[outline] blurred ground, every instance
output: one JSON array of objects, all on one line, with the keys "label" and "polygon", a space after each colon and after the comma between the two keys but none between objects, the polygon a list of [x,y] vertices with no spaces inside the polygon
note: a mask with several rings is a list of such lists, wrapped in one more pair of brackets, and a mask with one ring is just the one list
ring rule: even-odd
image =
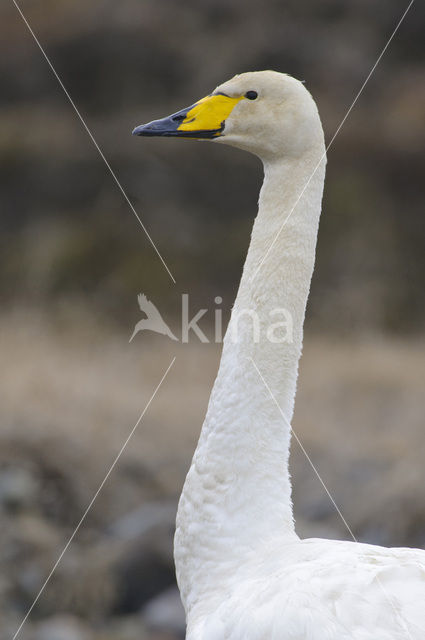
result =
[{"label": "blurred ground", "polygon": [[[22,309],[3,316],[0,327],[3,364],[1,373],[0,490],[2,541],[0,555],[2,627],[5,639],[11,637],[125,440],[174,355],[177,360],[21,633],[23,640],[128,640],[183,637],[181,614],[173,585],[172,540],[176,502],[195,446],[218,363],[219,345],[178,344],[140,334],[128,345],[128,332],[117,332],[84,309],[69,309],[66,314],[50,317],[32,309]],[[425,345],[417,340],[391,340],[374,336],[353,342],[324,339],[310,334],[305,341],[294,427],[357,537],[363,541],[394,545],[425,546],[425,485],[423,416],[425,407],[423,388]],[[295,441],[291,459],[297,527],[301,536],[319,535],[347,538],[348,534]]]}]

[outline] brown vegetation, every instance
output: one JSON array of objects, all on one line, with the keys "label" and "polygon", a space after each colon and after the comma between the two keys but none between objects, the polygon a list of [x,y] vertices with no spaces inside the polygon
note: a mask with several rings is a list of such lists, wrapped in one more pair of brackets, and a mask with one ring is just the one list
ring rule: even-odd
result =
[{"label": "brown vegetation", "polygon": [[[176,344],[165,338],[152,341],[146,332],[127,344],[129,331],[117,333],[73,309],[60,319],[22,311],[3,318],[0,328],[2,356],[2,422],[0,434],[0,499],[2,507],[2,542],[0,558],[3,592],[1,614],[8,629],[14,631],[94,494],[173,356],[177,360],[34,610],[22,638],[36,639],[40,624],[71,625],[70,620],[54,616],[73,615],[72,624],[80,624],[89,640],[141,638],[146,604],[173,585],[172,541],[176,503],[201,426],[219,358],[219,345]],[[307,337],[304,349],[294,427],[358,539],[389,545],[425,545],[424,501],[423,430],[424,398],[422,390],[424,349],[421,343],[371,338],[352,343]],[[302,536],[350,537],[295,441],[291,459],[297,527]],[[170,634],[165,605],[159,602],[160,619]]]},{"label": "brown vegetation", "polygon": [[[233,74],[252,69],[274,68],[303,79],[317,100],[329,141],[402,13],[397,0],[376,3],[333,0],[319,3],[242,0],[124,1],[115,6],[100,0],[88,4],[66,0],[48,4],[37,1],[22,4],[26,15],[178,281],[178,288],[204,299],[220,294],[231,303],[246,249],[261,177],[259,161],[236,150],[182,141],[133,139],[129,133],[135,125],[170,113],[193,102]],[[130,301],[140,289],[172,310],[172,284],[11,2],[2,4],[0,17],[4,32],[0,74],[0,130],[2,230],[0,284],[6,300],[24,297],[38,303],[72,295],[86,296],[118,319],[129,316]],[[424,222],[421,159],[424,142],[423,114],[425,109],[423,32],[424,5],[416,2],[330,150],[316,273],[310,309],[310,320],[323,329],[344,331],[373,326],[394,331],[419,330],[423,323]]]}]

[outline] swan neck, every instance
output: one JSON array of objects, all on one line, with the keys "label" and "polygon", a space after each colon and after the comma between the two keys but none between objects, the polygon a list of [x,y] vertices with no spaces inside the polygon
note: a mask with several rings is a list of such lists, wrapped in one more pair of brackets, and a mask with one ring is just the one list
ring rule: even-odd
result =
[{"label": "swan neck", "polygon": [[259,199],[259,208],[239,289],[224,342],[221,362],[199,441],[179,504],[175,545],[176,570],[182,598],[187,611],[220,591],[223,580],[262,544],[277,536],[282,540],[295,538],[288,462],[290,439],[290,423],[293,411],[299,359],[301,352],[304,316],[313,268],[324,177],[324,161],[318,164],[324,149],[322,145],[302,158],[264,163],[264,180]]},{"label": "swan neck", "polygon": [[[299,158],[264,162],[264,181],[260,192],[258,214],[254,223],[250,245],[224,345],[223,358],[234,355],[240,362],[253,360],[270,386],[274,396],[287,419],[292,419],[298,364],[301,353],[305,312],[314,264],[324,179],[325,164],[324,147],[320,145]],[[253,389],[258,389],[258,379],[253,385]]]}]

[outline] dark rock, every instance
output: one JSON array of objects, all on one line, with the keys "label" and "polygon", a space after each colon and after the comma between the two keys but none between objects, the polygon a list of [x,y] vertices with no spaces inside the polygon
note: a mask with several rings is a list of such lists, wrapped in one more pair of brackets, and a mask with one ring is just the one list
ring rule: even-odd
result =
[{"label": "dark rock", "polygon": [[121,546],[122,551],[116,566],[117,593],[118,597],[115,609],[117,613],[126,614],[138,611],[142,605],[169,587],[175,584],[174,564],[172,556],[176,506],[175,502],[151,502],[143,505],[131,513],[124,516],[110,528],[110,533]]},{"label": "dark rock", "polygon": [[37,493],[38,486],[35,478],[30,472],[22,468],[6,468],[0,471],[0,504],[5,510],[14,511],[27,508],[32,504]]},{"label": "dark rock", "polygon": [[55,616],[41,622],[34,626],[34,630],[30,637],[33,640],[91,640],[92,637],[87,628],[85,628],[79,620],[74,617],[65,615],[63,616]]},{"label": "dark rock", "polygon": [[171,587],[148,602],[143,608],[141,612],[145,623],[148,628],[154,630],[170,632],[181,638],[184,638],[186,626],[185,619],[185,613],[177,587]]}]

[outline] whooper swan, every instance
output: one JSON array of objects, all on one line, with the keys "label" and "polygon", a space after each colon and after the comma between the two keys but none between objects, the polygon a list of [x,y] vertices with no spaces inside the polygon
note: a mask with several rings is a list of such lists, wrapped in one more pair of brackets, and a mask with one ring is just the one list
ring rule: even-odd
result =
[{"label": "whooper swan", "polygon": [[[257,313],[261,327],[259,342],[253,341],[250,321],[239,322],[238,341],[233,341],[228,329],[224,342],[222,357],[198,445],[179,502],[175,540],[175,559],[178,582],[187,617],[187,640],[425,640],[425,550],[391,549],[361,543],[315,539],[300,540],[294,529],[288,459],[290,432],[305,310],[313,268],[325,170],[325,151],[323,131],[315,103],[306,88],[295,79],[271,70],[238,75],[192,106],[166,118],[137,127],[133,133],[144,136],[172,136],[214,140],[216,144],[229,144],[256,154],[263,162],[265,176],[259,199],[259,208],[231,320],[244,308]],[[266,326],[275,308],[288,309],[294,321],[291,344],[275,344],[267,338]],[[280,408],[272,401],[271,392]]]}]

